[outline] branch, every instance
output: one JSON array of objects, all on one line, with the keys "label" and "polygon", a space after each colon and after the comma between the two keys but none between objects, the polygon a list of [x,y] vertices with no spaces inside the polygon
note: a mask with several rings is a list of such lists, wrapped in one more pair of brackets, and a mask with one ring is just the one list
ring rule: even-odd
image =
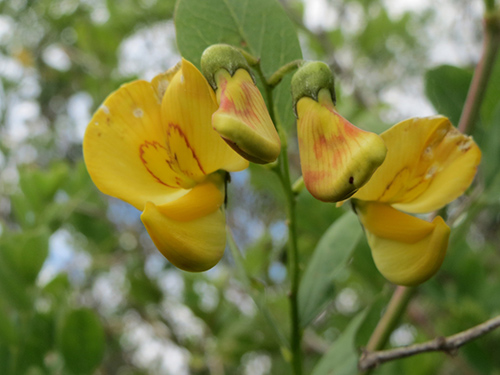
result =
[{"label": "branch", "polygon": [[500,326],[500,316],[496,317],[476,326],[464,331],[448,337],[439,337],[427,342],[389,350],[369,352],[364,352],[358,364],[360,370],[364,371],[375,367],[382,363],[397,359],[403,358],[426,352],[441,351],[449,353],[453,353],[456,349],[473,340],[484,335]]},{"label": "branch", "polygon": [[496,59],[500,46],[500,11],[494,12],[487,12],[484,17],[483,23],[484,27],[484,38],[482,55],[480,61],[475,70],[474,74],[459,122],[458,128],[461,132],[471,134],[479,116],[480,108],[486,93],[490,78],[494,68]]}]

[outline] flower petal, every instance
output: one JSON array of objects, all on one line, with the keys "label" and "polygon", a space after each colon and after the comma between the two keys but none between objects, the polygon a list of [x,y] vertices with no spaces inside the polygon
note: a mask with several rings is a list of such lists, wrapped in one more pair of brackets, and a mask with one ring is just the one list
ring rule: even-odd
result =
[{"label": "flower petal", "polygon": [[381,136],[384,140],[388,149],[386,160],[374,174],[368,183],[353,196],[361,200],[386,202],[402,210],[414,213],[422,213],[437,210],[455,199],[463,193],[471,183],[474,177],[481,158],[481,152],[471,137],[465,136],[452,126],[447,118],[440,116],[409,119],[398,124],[385,132]]},{"label": "flower petal", "polygon": [[322,89],[319,93],[319,103],[308,97],[302,97],[297,104],[298,121],[297,119],[299,147],[302,172],[305,184],[310,193],[316,198],[323,201],[334,202],[348,198],[366,183],[385,158],[386,150],[384,143],[378,135],[357,128],[337,113],[328,90]]},{"label": "flower petal", "polygon": [[171,219],[179,221],[190,221],[207,215],[217,210],[224,202],[225,197],[224,190],[224,184],[220,175],[216,174],[211,174],[206,181],[197,185],[185,195],[175,200],[156,207],[163,214]]},{"label": "flower petal", "polygon": [[227,143],[238,153],[250,161],[263,164],[275,161],[280,154],[281,144],[279,136],[273,124],[262,96],[247,70],[239,68],[232,77],[227,70],[221,69],[216,73],[217,93],[219,108],[212,116],[212,124],[214,128]]},{"label": "flower petal", "polygon": [[162,120],[166,128],[167,140],[171,154],[180,163],[174,169],[188,175],[196,182],[200,181],[205,176],[219,169],[230,171],[238,171],[247,168],[249,163],[229,147],[212,128],[211,123],[212,114],[217,110],[217,105],[215,95],[206,80],[193,64],[183,59],[181,68],[172,79],[163,98],[161,110]]},{"label": "flower petal", "polygon": [[165,132],[161,122],[161,110],[158,92],[148,81],[135,81],[123,86],[107,98],[104,103],[94,115],[86,130],[83,142],[83,149],[86,166],[93,181],[102,192],[123,200],[142,210],[147,201],[163,204],[184,194],[178,182],[183,177],[169,167],[169,156],[165,146]]},{"label": "flower petal", "polygon": [[225,227],[225,217],[221,207],[205,216],[198,217],[192,220],[176,220],[166,215],[163,210],[152,202],[148,202],[144,211],[141,215],[141,219],[157,248],[172,264],[181,269],[192,272],[199,272],[207,270],[215,266],[222,257],[225,249],[226,238]]},{"label": "flower petal", "polygon": [[375,202],[369,202],[355,201],[356,210],[365,229],[367,237],[375,264],[384,277],[395,284],[408,286],[417,285],[427,280],[438,271],[444,259],[447,248],[450,229],[439,215],[431,223],[401,212],[386,204]]}]

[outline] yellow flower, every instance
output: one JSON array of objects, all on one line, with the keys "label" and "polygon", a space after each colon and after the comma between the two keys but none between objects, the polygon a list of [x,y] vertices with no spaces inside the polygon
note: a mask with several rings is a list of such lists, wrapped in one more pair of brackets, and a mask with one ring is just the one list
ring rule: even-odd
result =
[{"label": "yellow flower", "polygon": [[481,158],[481,151],[471,138],[460,133],[446,117],[436,116],[424,118],[414,118],[399,123],[381,135],[388,149],[387,156],[383,164],[373,175],[369,182],[354,195],[354,205],[365,230],[375,263],[380,272],[390,281],[396,284],[409,286],[420,284],[435,274],[442,264],[447,248],[450,230],[441,217],[437,216],[431,223],[403,212],[418,214],[432,212],[441,208],[461,195],[472,182]]},{"label": "yellow flower", "polygon": [[203,52],[201,59],[201,70],[216,93],[217,101],[219,108],[212,116],[212,126],[227,143],[238,153],[246,159],[255,163],[263,164],[275,161],[281,152],[281,142],[268,111],[262,95],[256,85],[249,66],[244,56],[235,47],[225,44],[217,44],[209,47]]},{"label": "yellow flower", "polygon": [[217,98],[220,108],[213,114],[212,123],[214,128],[232,148],[248,160],[257,163],[263,164],[275,161],[281,152],[281,143],[277,132],[272,122],[263,98],[248,71],[244,69],[238,69],[232,77],[226,69],[221,69],[214,75],[217,83]]},{"label": "yellow flower", "polygon": [[386,153],[386,148],[382,139],[376,134],[359,129],[350,123],[337,112],[333,102],[330,90],[324,88],[319,91],[317,101],[309,97],[305,96],[298,100],[296,108],[298,118],[297,127],[302,173],[307,190],[317,199],[328,202],[337,202],[348,198],[367,182],[375,171],[383,163]]},{"label": "yellow flower", "polygon": [[181,64],[169,71],[156,77],[150,82],[140,80],[124,85],[108,97],[93,117],[86,130],[83,145],[85,162],[92,180],[102,192],[125,201],[142,211],[141,219],[159,251],[172,263],[182,269],[190,271],[204,271],[214,266],[221,258],[225,249],[224,176],[217,170],[234,171],[244,170],[249,163],[232,150],[211,127],[211,116],[218,108],[215,94],[201,73],[189,61],[183,60]]},{"label": "yellow flower", "polygon": [[350,123],[338,113],[335,107],[335,100],[334,77],[327,64],[316,61],[303,63],[292,78],[291,87],[294,108],[297,119],[297,130],[302,174],[306,188],[316,199],[327,202],[336,202],[347,199],[366,183],[375,171],[383,162],[386,154],[386,148],[382,139],[376,134],[361,130]]}]

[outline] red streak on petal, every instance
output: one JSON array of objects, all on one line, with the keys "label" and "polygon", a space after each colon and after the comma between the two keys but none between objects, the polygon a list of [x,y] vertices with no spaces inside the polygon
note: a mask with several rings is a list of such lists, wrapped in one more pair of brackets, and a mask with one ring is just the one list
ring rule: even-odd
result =
[{"label": "red streak on petal", "polygon": [[[186,146],[191,152],[193,158],[195,159],[198,166],[200,170],[203,174],[206,174],[201,164],[200,160],[199,160],[193,147],[191,146],[189,141],[179,125],[171,123],[169,123],[167,129],[167,138],[168,140],[172,136],[172,132],[175,131],[179,134],[184,141]],[[175,161],[178,165],[177,155],[174,154],[174,156],[173,160],[171,160],[169,164]],[[189,176],[191,173],[188,172],[181,169],[183,173]],[[170,156],[171,152],[169,152]]]},{"label": "red streak on petal", "polygon": [[309,188],[313,187],[319,181],[323,181],[326,177],[327,179],[328,175],[327,171],[323,170],[315,171],[309,170],[307,171],[303,171],[304,179],[305,182],[308,187]]},{"label": "red streak on petal", "polygon": [[152,172],[149,168],[147,164],[148,164],[144,157],[144,153],[149,147],[153,147],[156,151],[159,148],[163,149],[167,152],[167,149],[156,141],[145,141],[144,143],[139,146],[139,156],[143,164],[148,172],[152,177],[156,179],[156,181],[165,186],[173,188],[174,187],[164,182]]},{"label": "red streak on petal", "polygon": [[254,122],[258,122],[259,118],[255,110],[254,100],[252,100],[256,95],[255,88],[252,83],[242,82],[240,87],[243,92],[243,101],[244,99],[243,109],[238,109],[235,104],[233,99],[228,95],[226,95],[226,91],[227,81],[220,82],[221,93],[220,98],[220,105],[219,107],[222,111],[230,113],[243,120],[246,125],[255,130],[256,128]]},{"label": "red streak on petal", "polygon": [[316,140],[315,141],[313,147],[316,158],[316,159],[320,159],[321,158],[323,154],[323,150],[327,148],[327,141],[324,135],[320,135],[318,139]]}]

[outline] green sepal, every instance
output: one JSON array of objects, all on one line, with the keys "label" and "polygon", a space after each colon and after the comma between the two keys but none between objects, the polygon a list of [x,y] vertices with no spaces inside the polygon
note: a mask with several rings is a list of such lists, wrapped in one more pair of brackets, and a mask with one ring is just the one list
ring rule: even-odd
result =
[{"label": "green sepal", "polygon": [[318,94],[321,89],[328,89],[334,104],[336,103],[336,97],[334,85],[334,77],[328,65],[322,62],[317,61],[305,62],[292,77],[291,88],[293,103],[293,109],[297,118],[296,104],[302,97],[309,97],[318,102]]},{"label": "green sepal", "polygon": [[201,71],[211,86],[216,92],[217,88],[217,83],[215,77],[217,72],[221,69],[227,70],[232,77],[238,69],[243,69],[247,70],[255,83],[255,80],[246,59],[240,51],[234,47],[226,44],[216,44],[205,49],[201,57]]}]

